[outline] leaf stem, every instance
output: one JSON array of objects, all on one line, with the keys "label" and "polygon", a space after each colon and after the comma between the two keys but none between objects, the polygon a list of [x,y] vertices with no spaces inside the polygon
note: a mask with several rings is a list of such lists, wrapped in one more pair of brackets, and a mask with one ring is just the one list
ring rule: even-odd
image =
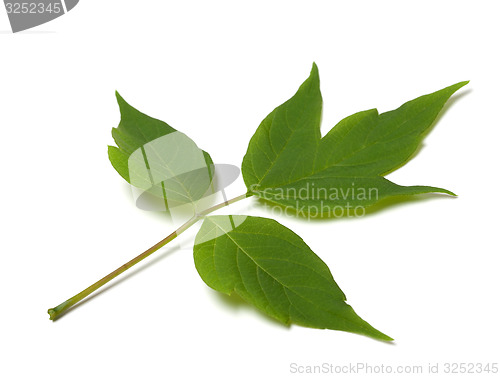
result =
[{"label": "leaf stem", "polygon": [[232,199],[225,201],[196,214],[180,227],[165,238],[150,248],[123,265],[76,295],[57,306],[48,310],[51,320],[55,320],[73,306],[98,289],[130,268],[167,244],[208,214],[235,202],[246,198],[253,195],[250,193],[246,193]]}]

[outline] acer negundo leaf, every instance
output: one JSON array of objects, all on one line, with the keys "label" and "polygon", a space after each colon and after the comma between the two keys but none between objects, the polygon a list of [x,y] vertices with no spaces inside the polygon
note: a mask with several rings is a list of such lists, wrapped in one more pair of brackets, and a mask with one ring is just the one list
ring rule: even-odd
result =
[{"label": "acer negundo leaf", "polygon": [[164,200],[166,208],[188,203],[193,203],[202,198],[209,190],[212,182],[214,171],[214,164],[209,154],[198,147],[189,137],[173,128],[166,123],[142,113],[131,106],[116,92],[121,115],[121,119],[118,127],[112,129],[112,135],[118,147],[108,146],[108,153],[110,161],[117,172],[130,184]]},{"label": "acer negundo leaf", "polygon": [[380,114],[374,109],[360,112],[343,119],[322,138],[320,131],[322,104],[317,67],[314,63],[309,78],[302,84],[294,96],[271,112],[262,122],[251,139],[242,163],[242,173],[247,188],[255,195],[278,204],[312,213],[330,213],[335,207],[366,207],[391,196],[410,195],[434,192],[454,195],[450,190],[430,186],[400,186],[383,177],[388,173],[405,164],[414,153],[449,97],[468,82],[464,81],[408,102],[395,110]]},{"label": "acer negundo leaf", "polygon": [[[234,198],[194,213],[192,218],[155,245],[81,292],[54,308],[49,309],[50,319],[55,320],[77,303],[125,271],[170,242],[201,219],[205,219],[196,239],[194,250],[195,265],[201,277],[210,287],[227,294],[236,293],[265,313],[286,324],[293,323],[311,327],[341,330],[362,334],[381,340],[393,340],[361,319],[345,301],[345,296],[335,282],[328,268],[295,233],[273,220],[246,216],[216,216],[205,218],[208,214],[247,197],[269,195],[268,200],[290,207],[297,203],[317,210],[319,204],[347,206],[351,203],[366,206],[390,196],[435,192],[454,195],[448,190],[426,186],[399,186],[386,179],[384,175],[404,164],[413,154],[444,104],[451,95],[468,82],[462,82],[406,103],[396,110],[381,114],[374,110],[360,112],[344,119],[322,138],[319,129],[322,107],[317,66],[313,65],[312,73],[292,98],[274,110],[261,124],[250,142],[242,167],[244,179],[249,191]],[[161,185],[161,195],[167,201],[196,200],[212,182],[213,164],[209,155],[197,147],[194,142],[165,123],[141,113],[129,105],[117,94],[122,120],[112,134],[119,147],[109,147],[109,156],[114,168],[130,183],[153,193]],[[353,189],[376,190],[375,198],[345,195]],[[323,189],[310,195],[313,187]]]},{"label": "acer negundo leaf", "polygon": [[369,336],[376,339],[388,341],[393,339],[374,328],[359,317],[345,301],[346,297],[334,280],[328,267],[307,245],[297,234],[274,220],[259,217],[230,215],[228,216],[210,216],[205,219],[195,239],[194,252],[195,265],[201,277],[209,287],[226,294],[237,294],[263,312],[285,324],[293,323],[308,327],[346,331]]}]

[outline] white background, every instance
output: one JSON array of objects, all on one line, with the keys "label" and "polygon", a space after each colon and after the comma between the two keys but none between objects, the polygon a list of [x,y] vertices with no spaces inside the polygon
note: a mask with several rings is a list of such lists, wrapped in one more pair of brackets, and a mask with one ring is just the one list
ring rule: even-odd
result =
[{"label": "white background", "polygon": [[[499,92],[498,13],[496,2],[424,1],[301,1],[183,1],[82,0],[68,15],[26,32],[12,35],[5,12],[0,8],[0,98],[1,156],[0,374],[7,376],[191,376],[291,376],[291,362],[300,365],[367,363],[378,366],[426,365],[446,362],[500,363],[498,201]],[[139,210],[132,202],[126,185],[107,160],[107,145],[113,143],[110,131],[120,120],[113,90],[118,90],[132,105],[188,134],[219,163],[241,164],[248,142],[260,122],[273,108],[288,99],[307,76],[314,60],[319,66],[324,103],[323,134],[350,113],[375,107],[386,112],[406,101],[463,80],[472,81],[453,98],[416,157],[389,177],[401,185],[423,184],[447,188],[459,194],[458,198],[433,195],[379,208],[362,219],[340,219],[311,223],[274,215],[250,198],[220,212],[274,217],[298,233],[327,264],[357,313],[377,328],[395,338],[394,345],[343,332],[281,326],[237,299],[223,297],[206,286],[195,271],[191,252],[196,226],[53,324],[45,310],[59,304],[166,236],[174,228],[159,215]],[[241,176],[228,190],[228,197],[245,192]]]}]

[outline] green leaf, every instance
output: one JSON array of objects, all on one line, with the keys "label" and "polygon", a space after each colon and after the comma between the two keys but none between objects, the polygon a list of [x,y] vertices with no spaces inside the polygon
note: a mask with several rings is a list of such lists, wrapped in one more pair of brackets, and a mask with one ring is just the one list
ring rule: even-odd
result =
[{"label": "green leaf", "polygon": [[120,95],[116,93],[121,115],[121,120],[118,127],[112,129],[112,135],[118,147],[108,146],[108,156],[114,168],[129,183],[155,196],[164,198],[166,208],[186,203],[192,203],[204,196],[211,185],[214,169],[213,163],[209,154],[197,147],[193,140],[164,122],[145,115],[128,104]]},{"label": "green leaf", "polygon": [[319,85],[318,67],[314,64],[310,75],[293,97],[271,112],[262,122],[251,140],[242,164],[242,173],[247,187],[253,194],[273,202],[297,209],[306,213],[332,213],[337,208],[352,208],[369,206],[387,197],[435,192],[455,195],[448,190],[427,186],[400,186],[382,177],[406,163],[413,155],[444,105],[452,94],[468,82],[461,82],[431,94],[422,96],[406,103],[395,110],[380,114],[374,109],[357,113],[342,120],[322,138],[320,132],[322,101]]},{"label": "green leaf", "polygon": [[194,252],[195,265],[200,275],[207,285],[216,290],[226,294],[235,292],[245,300],[272,317],[286,324],[293,323],[308,327],[341,330],[366,335],[383,341],[393,339],[375,329],[357,315],[349,305],[345,303],[346,297],[334,280],[327,265],[310,249],[298,235],[274,220],[264,218],[245,216],[212,216],[205,219],[195,241]]}]

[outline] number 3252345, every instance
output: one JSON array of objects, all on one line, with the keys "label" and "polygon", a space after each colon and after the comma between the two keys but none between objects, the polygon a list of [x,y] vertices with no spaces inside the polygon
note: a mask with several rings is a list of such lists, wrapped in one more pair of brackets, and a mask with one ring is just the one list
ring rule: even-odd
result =
[{"label": "number 3252345", "polygon": [[48,4],[32,2],[32,3],[27,2],[25,3],[7,3],[5,4],[7,11],[7,13],[12,14],[32,14],[49,13],[53,13],[57,14],[63,12],[59,3],[50,3]]}]

